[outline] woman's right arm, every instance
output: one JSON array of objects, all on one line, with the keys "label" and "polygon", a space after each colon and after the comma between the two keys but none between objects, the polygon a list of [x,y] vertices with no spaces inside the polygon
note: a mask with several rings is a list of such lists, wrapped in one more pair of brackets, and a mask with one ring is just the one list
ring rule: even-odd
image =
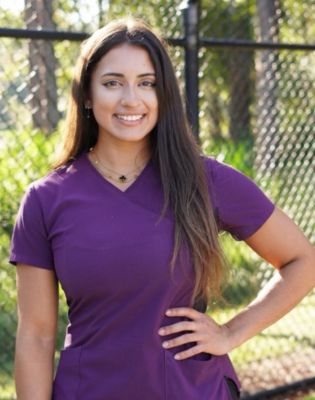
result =
[{"label": "woman's right arm", "polygon": [[17,397],[18,400],[51,400],[52,396],[52,388],[54,368],[54,359],[58,311],[58,286],[56,277],[53,271],[28,265],[17,264],[17,298],[18,324],[16,338],[15,361],[15,377]]}]

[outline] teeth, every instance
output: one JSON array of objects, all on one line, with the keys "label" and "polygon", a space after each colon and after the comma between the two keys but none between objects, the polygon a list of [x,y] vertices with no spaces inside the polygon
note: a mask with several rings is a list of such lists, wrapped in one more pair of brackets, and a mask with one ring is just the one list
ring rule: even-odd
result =
[{"label": "teeth", "polygon": [[143,118],[143,115],[122,115],[116,114],[117,118],[122,120],[129,121],[135,121],[139,120]]}]

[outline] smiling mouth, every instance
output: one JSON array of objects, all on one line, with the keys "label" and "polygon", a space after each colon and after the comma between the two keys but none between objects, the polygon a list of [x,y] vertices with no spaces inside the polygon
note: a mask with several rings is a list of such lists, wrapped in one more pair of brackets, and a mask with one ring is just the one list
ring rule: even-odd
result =
[{"label": "smiling mouth", "polygon": [[130,122],[139,121],[145,117],[145,114],[136,114],[132,115],[120,114],[114,114],[116,118],[120,119],[118,120],[126,121]]}]

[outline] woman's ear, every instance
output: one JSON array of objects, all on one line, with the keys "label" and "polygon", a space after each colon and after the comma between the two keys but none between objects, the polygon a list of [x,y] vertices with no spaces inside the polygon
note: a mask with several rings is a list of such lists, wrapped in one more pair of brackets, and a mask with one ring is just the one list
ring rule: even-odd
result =
[{"label": "woman's ear", "polygon": [[92,108],[92,105],[90,100],[88,98],[86,101],[85,99],[84,105],[86,109]]}]

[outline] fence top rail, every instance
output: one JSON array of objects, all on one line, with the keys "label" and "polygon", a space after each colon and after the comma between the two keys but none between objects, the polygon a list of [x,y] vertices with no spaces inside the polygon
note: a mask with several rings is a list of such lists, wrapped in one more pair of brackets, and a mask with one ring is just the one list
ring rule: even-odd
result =
[{"label": "fence top rail", "polygon": [[[199,45],[203,47],[234,48],[255,49],[294,50],[315,51],[315,44],[291,43],[281,43],[266,41],[257,42],[250,40],[232,39],[200,38]],[[84,40],[90,36],[90,34],[85,32],[80,32],[58,31],[54,30],[32,29],[0,28],[0,37],[43,40],[61,40],[80,41]],[[165,38],[171,45],[186,47],[186,42],[185,38]]]},{"label": "fence top rail", "polygon": [[[85,32],[81,32],[59,31],[55,30],[33,29],[28,29],[6,28],[0,28],[0,37],[15,38],[24,39],[47,40],[58,40],[81,41],[86,39],[92,34]],[[181,46],[185,46],[185,40],[182,38],[165,38],[168,42],[174,45]]]},{"label": "fence top rail", "polygon": [[250,40],[234,39],[222,39],[204,38],[200,38],[200,44],[205,47],[221,47],[238,48],[257,49],[292,50],[300,50],[315,51],[315,44],[293,43],[285,43],[266,41],[260,41],[258,42]]}]

